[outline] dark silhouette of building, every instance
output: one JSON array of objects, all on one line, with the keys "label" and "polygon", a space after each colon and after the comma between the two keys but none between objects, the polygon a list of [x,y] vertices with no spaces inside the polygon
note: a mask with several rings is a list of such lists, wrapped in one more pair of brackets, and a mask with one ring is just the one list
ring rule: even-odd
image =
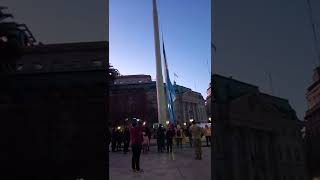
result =
[{"label": "dark silhouette of building", "polygon": [[22,55],[17,61],[15,71],[7,72],[1,76],[2,84],[0,91],[0,110],[7,146],[9,150],[5,157],[11,169],[15,169],[20,165],[24,171],[14,173],[25,178],[38,179],[74,179],[78,178],[93,179],[104,179],[108,176],[107,163],[107,156],[105,148],[105,132],[107,124],[107,97],[108,77],[108,42],[88,42],[82,43],[36,45],[22,48]]},{"label": "dark silhouette of building", "polygon": [[305,118],[306,132],[306,140],[308,160],[308,163],[311,177],[314,178],[320,178],[320,164],[319,166],[320,158],[320,104],[320,67],[318,67],[314,70],[313,79],[313,83],[308,87],[306,95],[308,105],[308,109],[306,112]]},{"label": "dark silhouette of building", "polygon": [[302,142],[301,131],[301,122],[297,117],[295,112],[291,107],[288,100],[262,93],[259,90],[256,86],[218,75],[213,75],[212,82],[214,84],[213,115],[213,140],[214,144],[213,155],[213,177],[218,180],[231,179],[245,180],[252,179],[276,180],[291,179],[307,179],[306,159]]}]

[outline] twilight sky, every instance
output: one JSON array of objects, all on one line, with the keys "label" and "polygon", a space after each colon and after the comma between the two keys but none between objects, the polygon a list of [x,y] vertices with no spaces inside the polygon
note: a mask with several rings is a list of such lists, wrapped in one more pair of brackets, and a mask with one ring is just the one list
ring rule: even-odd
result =
[{"label": "twilight sky", "polygon": [[[258,85],[263,92],[270,93],[270,89],[268,77],[265,73],[271,73],[273,81],[273,95],[288,99],[290,103],[297,112],[298,117],[302,119],[307,108],[305,96],[306,90],[312,81],[312,74],[316,64],[316,57],[313,44],[313,39],[311,27],[307,12],[306,0],[215,0],[214,6],[213,33],[214,40],[217,47],[217,51],[214,57],[213,72],[227,76],[232,76],[236,79],[253,84]],[[320,1],[316,0],[311,0],[314,11],[315,20],[320,26]],[[320,32],[318,27],[318,33]]]},{"label": "twilight sky", "polygon": [[7,6],[9,9],[5,12],[9,12],[14,15],[17,22],[27,24],[37,40],[46,43],[80,42],[87,41],[104,41],[107,39],[108,31],[108,13],[107,9],[108,1],[106,0],[33,0],[1,0],[0,6]]},{"label": "twilight sky", "polygon": [[[198,1],[192,0],[158,0],[159,18],[160,25],[164,34],[164,38],[171,81],[173,82],[174,78],[174,73],[178,74],[177,84],[183,85],[199,92],[206,98],[206,91],[210,84],[211,50],[210,42],[211,40],[211,11],[210,0],[202,0]],[[124,75],[135,74],[146,74],[150,75],[155,79],[156,70],[153,29],[152,8],[152,0],[141,0],[137,1],[127,0],[110,0],[110,14],[109,18],[110,22],[110,63]]]}]

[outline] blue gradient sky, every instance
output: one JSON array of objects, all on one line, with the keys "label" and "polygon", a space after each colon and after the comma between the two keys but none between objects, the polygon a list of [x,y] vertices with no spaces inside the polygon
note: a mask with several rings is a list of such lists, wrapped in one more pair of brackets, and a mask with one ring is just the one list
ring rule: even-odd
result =
[{"label": "blue gradient sky", "polygon": [[[299,118],[303,119],[307,107],[305,95],[307,87],[311,85],[313,70],[317,63],[313,43],[312,31],[307,13],[306,0],[221,0],[214,3],[214,39],[217,49],[213,66],[213,72],[227,76],[232,76],[236,79],[259,86],[260,90],[267,93],[271,93],[267,73],[271,73],[273,80],[273,95],[288,99],[293,108],[297,111]],[[314,17],[318,27],[318,33],[320,33],[320,0],[311,0],[314,11]]]},{"label": "blue gradient sky", "polygon": [[[173,82],[174,77],[173,72],[179,76],[176,80],[178,84],[188,87],[201,93],[205,98],[207,89],[210,83],[211,61],[211,11],[210,0],[203,0],[199,1],[191,0],[158,0],[159,18],[161,28],[164,34],[164,37],[171,81]],[[135,74],[148,74],[155,78],[156,71],[152,13],[152,0],[141,0],[137,1],[127,0],[110,0],[109,30],[110,42],[110,63],[124,75]]]}]

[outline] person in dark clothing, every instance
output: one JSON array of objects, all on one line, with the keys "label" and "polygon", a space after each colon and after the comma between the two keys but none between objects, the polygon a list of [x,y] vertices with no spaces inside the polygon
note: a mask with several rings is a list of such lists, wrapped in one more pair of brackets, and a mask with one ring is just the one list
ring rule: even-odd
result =
[{"label": "person in dark clothing", "polygon": [[117,151],[121,151],[123,136],[123,135],[121,131],[122,130],[117,130]]},{"label": "person in dark clothing", "polygon": [[106,146],[108,147],[105,147],[109,150],[107,151],[110,152],[109,147],[110,147],[111,139],[111,134],[110,129],[108,126],[106,133]]},{"label": "person in dark clothing", "polygon": [[133,156],[132,157],[132,168],[134,172],[143,172],[142,168],[141,170],[140,167],[140,157],[142,146],[142,141],[143,139],[141,126],[138,125],[136,121],[135,120],[132,124],[132,128],[130,130],[130,140],[132,151]]},{"label": "person in dark clothing", "polygon": [[170,127],[167,131],[166,133],[167,147],[167,153],[172,152],[173,137],[175,136],[175,132],[174,132],[173,128]]},{"label": "person in dark clothing", "polygon": [[123,134],[124,138],[123,136],[124,148],[124,153],[127,153],[128,151],[130,140],[130,131],[128,127],[126,126],[125,130],[124,131],[124,136]]},{"label": "person in dark clothing", "polygon": [[112,128],[111,138],[112,148],[112,152],[115,152],[116,151],[116,147],[117,137],[115,128]]},{"label": "person in dark clothing", "polygon": [[162,126],[162,124],[160,124],[158,129],[157,132],[157,138],[158,152],[163,152],[163,151],[165,148],[165,130]]},{"label": "person in dark clothing", "polygon": [[149,142],[147,147],[147,151],[150,151],[150,147],[149,149],[150,145],[151,135],[151,131],[150,130],[147,126],[145,129],[145,132],[148,137]]}]

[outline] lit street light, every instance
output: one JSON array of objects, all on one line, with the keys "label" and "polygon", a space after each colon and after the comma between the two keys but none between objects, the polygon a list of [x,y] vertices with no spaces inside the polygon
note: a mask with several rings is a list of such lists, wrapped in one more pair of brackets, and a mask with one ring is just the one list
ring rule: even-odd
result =
[{"label": "lit street light", "polygon": [[191,119],[190,118],[190,122],[193,122],[195,120]]}]

